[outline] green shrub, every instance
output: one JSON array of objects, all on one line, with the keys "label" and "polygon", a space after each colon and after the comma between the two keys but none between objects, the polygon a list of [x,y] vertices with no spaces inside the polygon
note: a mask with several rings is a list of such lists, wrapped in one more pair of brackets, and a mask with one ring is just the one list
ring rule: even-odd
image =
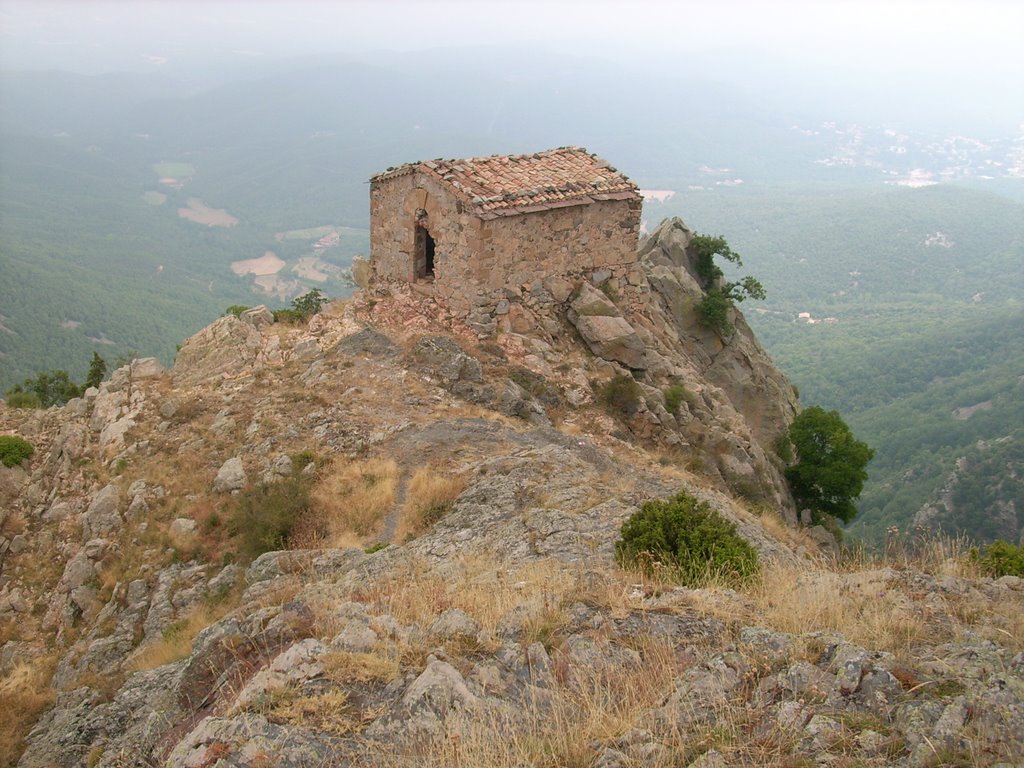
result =
[{"label": "green shrub", "polygon": [[303,321],[302,315],[297,310],[281,308],[283,309],[276,309],[272,311],[273,318],[275,322],[287,324],[297,324]]},{"label": "green shrub", "polygon": [[232,315],[238,317],[243,313],[249,310],[251,307],[244,305],[240,305],[236,304],[228,307],[225,312],[225,315]]},{"label": "green shrub", "polygon": [[673,384],[663,390],[666,410],[673,414],[677,414],[680,406],[684,401],[691,406],[695,403],[695,396],[681,384]]},{"label": "green shrub", "polygon": [[318,288],[315,288],[292,301],[293,308],[303,319],[307,319],[318,313],[327,299]]},{"label": "green shrub", "polygon": [[758,571],[758,556],[756,550],[736,533],[735,527],[707,504],[684,492],[668,500],[648,501],[622,525],[620,540],[615,545],[616,560],[623,566],[639,568],[647,572],[657,571],[684,585],[698,586],[712,579],[720,579],[737,584],[750,580]]},{"label": "green shrub", "polygon": [[309,483],[304,477],[289,477],[269,483],[263,483],[239,494],[228,521],[228,531],[237,538],[239,554],[247,560],[252,560],[266,552],[284,549],[293,527],[299,519],[309,508]]},{"label": "green shrub", "polygon": [[25,380],[22,384],[14,386],[7,391],[6,395],[9,403],[11,398],[21,393],[30,393],[35,395],[41,406],[47,408],[54,405],[63,405],[71,399],[82,396],[82,389],[71,380],[67,372],[63,370],[56,369],[52,371],[39,373],[35,378]]},{"label": "green shrub", "polygon": [[92,357],[86,379],[82,387],[83,391],[90,388],[98,388],[102,382],[106,374],[108,366],[106,360],[94,351]]},{"label": "green shrub", "polygon": [[724,336],[731,336],[734,329],[728,318],[728,311],[737,302],[741,302],[748,298],[763,300],[766,296],[764,286],[754,277],[746,276],[735,282],[722,281],[724,274],[715,262],[715,257],[718,256],[738,266],[743,264],[740,255],[733,251],[723,237],[695,234],[687,249],[695,256],[694,267],[706,296],[696,305],[698,322],[702,326],[716,331]]},{"label": "green shrub", "polygon": [[292,307],[287,309],[277,309],[272,311],[274,321],[289,324],[298,324],[306,321],[319,312],[327,299],[317,287],[292,301]]},{"label": "green shrub", "polygon": [[618,375],[597,388],[597,397],[599,402],[615,415],[631,416],[639,410],[642,399],[642,390],[635,380],[629,375]]},{"label": "green shrub", "polygon": [[739,255],[732,251],[724,237],[695,234],[691,240],[688,247],[697,257],[693,265],[705,288],[724,275],[722,271],[714,262],[715,255],[720,256],[733,263],[742,264],[741,259]]},{"label": "green shrub", "polygon": [[317,459],[316,453],[308,449],[291,454],[290,459],[291,459],[293,472],[298,473],[305,469],[310,464],[314,464]]},{"label": "green shrub", "polygon": [[30,392],[9,390],[6,395],[6,402],[9,408],[42,408],[42,403],[39,398],[34,392]]},{"label": "green shrub", "polygon": [[34,449],[32,445],[27,441],[20,437],[11,435],[4,435],[0,437],[0,462],[7,467],[12,467],[20,464],[32,456]]},{"label": "green shrub", "polygon": [[971,555],[972,559],[976,561],[985,575],[999,577],[1008,575],[1024,577],[1024,547],[1014,545],[1003,540],[996,540],[986,547],[984,555],[980,554],[977,549],[972,550]]},{"label": "green shrub", "polygon": [[727,295],[718,288],[710,288],[696,306],[697,319],[700,325],[715,331],[725,336],[730,336],[733,332],[734,328],[728,317],[729,310],[734,305]]}]

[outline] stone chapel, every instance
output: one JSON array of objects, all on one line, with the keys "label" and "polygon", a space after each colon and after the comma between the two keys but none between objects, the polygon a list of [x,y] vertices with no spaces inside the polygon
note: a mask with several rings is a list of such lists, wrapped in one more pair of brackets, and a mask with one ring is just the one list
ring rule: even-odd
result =
[{"label": "stone chapel", "polygon": [[579,147],[564,147],[530,154],[416,162],[389,169],[371,178],[371,280],[375,283],[404,282],[447,302],[456,312],[488,300],[500,301],[506,290],[519,291],[537,281],[552,278],[574,280],[597,271],[624,275],[636,262],[642,199],[635,184],[605,161]]}]

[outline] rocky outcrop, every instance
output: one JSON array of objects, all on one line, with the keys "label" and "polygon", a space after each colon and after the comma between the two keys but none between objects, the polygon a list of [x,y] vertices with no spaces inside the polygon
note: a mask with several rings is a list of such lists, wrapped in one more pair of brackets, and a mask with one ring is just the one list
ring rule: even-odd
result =
[{"label": "rocky outcrop", "polygon": [[261,335],[254,322],[245,322],[232,315],[226,315],[188,339],[177,353],[173,370],[174,379],[182,384],[195,383],[217,377],[232,377],[251,370],[262,347]]},{"label": "rocky outcrop", "polygon": [[646,367],[644,355],[645,347],[634,329],[624,318],[616,305],[607,297],[587,282],[582,282],[575,297],[570,303],[567,316],[594,354],[607,361],[620,363],[631,369],[640,370]]},{"label": "rocky outcrop", "polygon": [[[577,763],[596,766],[753,764],[769,746],[787,764],[927,765],[936,750],[1008,761],[1021,751],[1022,674],[1014,611],[1023,601],[1020,581],[933,577],[904,570],[835,575],[815,564],[825,537],[779,527],[793,513],[770,445],[792,417],[795,398],[737,315],[729,338],[698,328],[690,315],[701,294],[687,249],[690,234],[679,221],[664,224],[644,243],[637,268],[525,283],[494,307],[474,306],[470,328],[432,299],[410,291],[374,301],[364,294],[295,328],[269,324],[266,311],[220,319],[185,343],[170,376],[152,364],[133,364],[65,408],[36,412],[0,410],[0,430],[30,437],[37,452],[23,469],[1,471],[0,674],[35,664],[52,670],[53,701],[27,739],[21,766],[228,765],[514,765]],[[623,523],[649,499],[671,497],[683,489],[715,508],[757,550],[768,573],[800,572],[787,589],[813,589],[812,598],[862,622],[881,601],[915,640],[897,656],[881,637],[781,626],[776,607],[788,595],[770,586],[679,588],[618,568],[614,548]],[[242,562],[233,511],[258,482],[300,494],[312,486],[318,517],[288,549]],[[393,494],[377,525],[327,541],[350,512],[351,488],[331,485],[350,469],[369,490],[382,483],[373,459],[395,462]],[[611,381],[632,385],[621,407],[600,397]],[[451,484],[448,496],[423,504],[434,481]]]}]

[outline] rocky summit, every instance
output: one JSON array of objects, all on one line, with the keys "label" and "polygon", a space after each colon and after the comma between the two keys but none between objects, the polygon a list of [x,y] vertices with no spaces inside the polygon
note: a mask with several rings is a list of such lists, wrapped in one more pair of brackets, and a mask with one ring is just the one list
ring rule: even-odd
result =
[{"label": "rocky summit", "polygon": [[[139,359],[65,406],[42,411],[0,407],[0,433],[20,435],[35,447],[31,460],[0,470],[0,764],[7,766],[372,766],[625,767],[1022,765],[1024,754],[1024,585],[1018,577],[984,578],[945,541],[894,537],[884,558],[840,552],[829,530],[800,525],[775,447],[799,408],[795,394],[735,311],[728,336],[700,327],[694,309],[702,294],[685,225],[672,219],[641,242],[637,269],[620,278],[596,273],[576,283],[536,280],[459,318],[414,285],[364,291],[297,324],[282,324],[265,307],[221,318],[183,343],[172,368]],[[617,565],[614,548],[624,522],[647,501],[683,492],[709,504],[759,553],[758,577],[741,585],[714,578],[691,588]]]}]

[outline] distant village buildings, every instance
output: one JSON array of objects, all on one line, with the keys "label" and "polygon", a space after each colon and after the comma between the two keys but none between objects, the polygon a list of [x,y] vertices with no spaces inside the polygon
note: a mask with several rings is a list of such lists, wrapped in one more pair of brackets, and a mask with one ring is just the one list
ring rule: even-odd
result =
[{"label": "distant village buildings", "polygon": [[798,313],[797,320],[799,322],[813,325],[822,323],[827,324],[833,324],[839,322],[838,318],[832,316],[821,318],[816,318],[812,317],[811,313],[806,311]]},{"label": "distant village buildings", "polygon": [[545,290],[545,281],[571,279],[597,271],[623,278],[636,262],[642,200],[635,184],[602,159],[578,147],[565,147],[531,154],[417,162],[390,169],[371,178],[371,281],[377,285],[401,281],[444,300],[457,313],[467,313],[474,305],[502,299],[506,291]]}]

